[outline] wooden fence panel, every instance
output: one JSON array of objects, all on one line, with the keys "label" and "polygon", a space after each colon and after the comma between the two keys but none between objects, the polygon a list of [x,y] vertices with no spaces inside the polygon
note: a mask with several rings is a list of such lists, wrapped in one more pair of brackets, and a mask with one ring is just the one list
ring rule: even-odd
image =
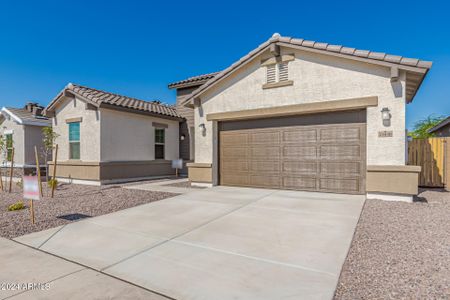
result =
[{"label": "wooden fence panel", "polygon": [[446,178],[447,176],[445,168],[446,158],[446,138],[430,138],[428,139],[417,139],[413,140],[408,143],[408,165],[414,165],[421,166],[422,170],[419,179],[419,186],[430,187],[444,187]]}]

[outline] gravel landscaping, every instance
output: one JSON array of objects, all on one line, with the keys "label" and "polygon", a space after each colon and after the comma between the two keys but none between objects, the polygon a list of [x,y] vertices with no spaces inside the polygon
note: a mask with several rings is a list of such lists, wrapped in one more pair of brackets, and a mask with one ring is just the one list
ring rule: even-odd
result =
[{"label": "gravel landscaping", "polygon": [[[34,201],[35,215],[35,225],[31,225],[29,209],[25,209],[16,211],[8,211],[8,206],[22,200],[22,189],[17,184],[13,184],[13,190],[11,194],[0,191],[0,237],[11,238],[69,223],[87,217],[91,217],[109,213],[139,205],[168,198],[177,195],[172,193],[138,190],[121,188],[120,186],[92,186],[69,184],[61,184],[55,192],[55,198],[45,197],[40,201]],[[46,195],[47,189],[44,183],[44,195]],[[28,208],[29,202],[27,199],[24,203]]]},{"label": "gravel landscaping", "polygon": [[414,204],[373,200],[367,200],[357,227],[351,247],[342,271],[334,299],[450,299],[450,193],[443,190],[422,190]]}]

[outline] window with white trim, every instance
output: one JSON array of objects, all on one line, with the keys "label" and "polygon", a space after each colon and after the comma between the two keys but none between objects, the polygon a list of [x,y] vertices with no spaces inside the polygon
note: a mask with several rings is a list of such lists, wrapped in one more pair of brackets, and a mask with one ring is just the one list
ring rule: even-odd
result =
[{"label": "window with white trim", "polygon": [[288,62],[278,62],[280,63],[272,64],[267,66],[266,79],[266,83],[268,84],[280,82],[288,81]]},{"label": "window with white trim", "polygon": [[157,128],[155,128],[155,159],[164,159],[165,157],[165,129]]},{"label": "window with white trim", "polygon": [[76,159],[76,160],[80,159],[80,122],[72,122],[74,123],[69,123],[69,159]]},{"label": "window with white trim", "polygon": [[7,134],[5,134],[6,145],[7,161],[10,162],[12,161],[13,142],[13,134],[11,133]]}]

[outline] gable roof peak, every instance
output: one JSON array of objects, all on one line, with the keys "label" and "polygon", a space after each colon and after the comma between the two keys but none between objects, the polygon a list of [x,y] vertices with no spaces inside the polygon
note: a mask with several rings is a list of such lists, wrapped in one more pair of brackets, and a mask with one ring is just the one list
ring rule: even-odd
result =
[{"label": "gable roof peak", "polygon": [[275,32],[272,36],[271,39],[273,40],[277,40],[281,37],[280,33]]},{"label": "gable roof peak", "polygon": [[186,98],[182,103],[186,105],[192,105],[192,100],[197,97],[212,86],[232,72],[244,65],[249,61],[266,50],[274,44],[285,47],[290,47],[310,52],[335,56],[390,67],[395,67],[400,68],[412,74],[412,78],[408,83],[406,97],[407,103],[412,101],[425,76],[432,65],[432,61],[425,61],[414,58],[410,58],[378,52],[347,47],[298,38],[282,36],[278,33],[274,33],[271,38],[267,40],[222,71],[212,77]]}]

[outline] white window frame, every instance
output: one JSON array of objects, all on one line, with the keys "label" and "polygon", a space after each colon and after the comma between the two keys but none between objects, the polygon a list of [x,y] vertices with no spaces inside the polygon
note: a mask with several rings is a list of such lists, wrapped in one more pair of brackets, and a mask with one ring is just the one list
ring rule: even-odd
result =
[{"label": "white window frame", "polygon": [[[165,128],[161,128],[155,127],[157,128],[154,128],[155,139],[154,140],[155,156],[155,160],[158,159],[165,159],[166,155],[166,151],[165,142],[166,132]],[[156,145],[162,145],[163,147],[163,158],[156,158]],[[163,143],[159,142],[156,141],[156,134],[157,130],[162,130],[164,134],[163,137],[164,137],[164,141]]]},{"label": "white window frame", "polygon": [[[69,152],[69,160],[80,160],[81,158],[81,122],[72,122],[68,124],[69,134],[68,134]],[[71,140],[70,137],[70,126],[73,124],[79,124],[79,135],[78,140]],[[79,144],[79,157],[77,158],[73,158],[73,156],[71,144],[74,144],[77,143]]]}]

